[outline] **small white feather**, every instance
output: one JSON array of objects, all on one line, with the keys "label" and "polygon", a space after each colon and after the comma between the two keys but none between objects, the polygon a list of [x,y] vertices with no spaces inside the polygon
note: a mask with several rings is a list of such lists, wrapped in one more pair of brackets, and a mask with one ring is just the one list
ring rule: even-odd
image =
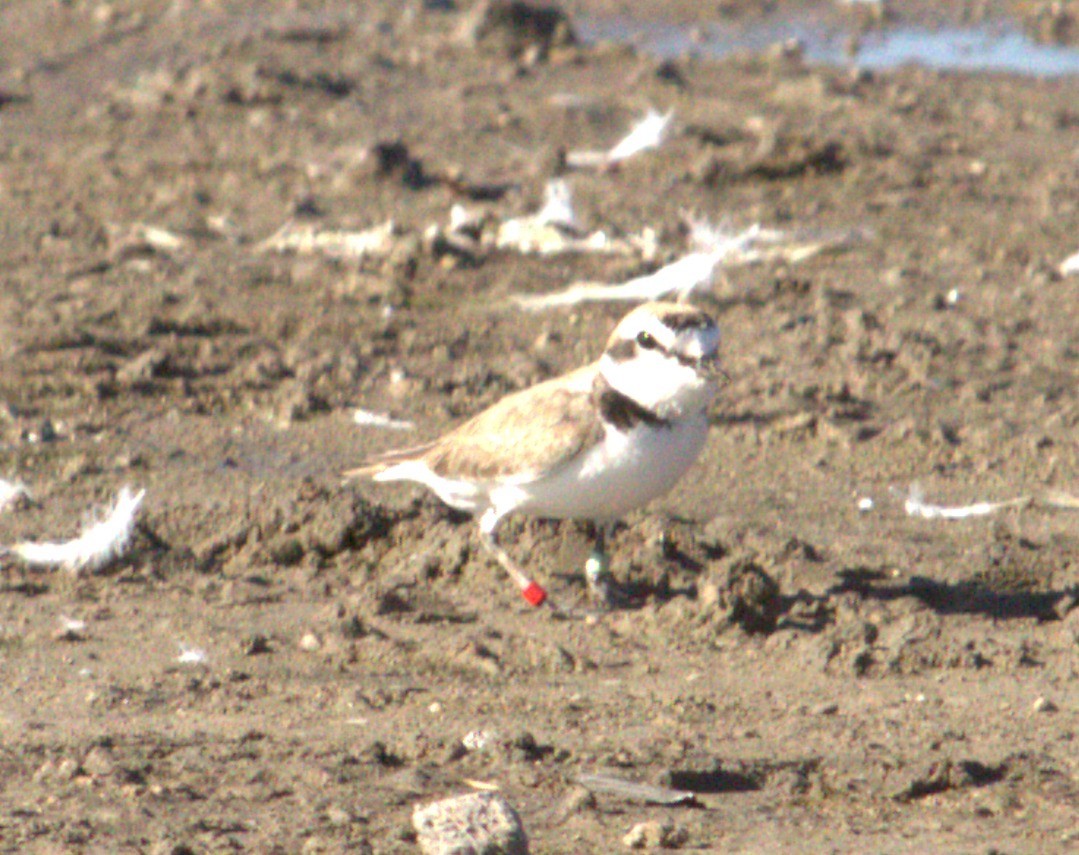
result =
[{"label": "small white feather", "polygon": [[203,664],[207,662],[208,656],[204,649],[182,643],[179,645],[180,653],[176,660],[180,664]]},{"label": "small white feather", "polygon": [[654,110],[649,110],[645,117],[634,126],[626,137],[619,142],[608,152],[607,157],[608,162],[613,163],[626,159],[646,150],[658,147],[662,142],[674,112],[661,114]]},{"label": "small white feather", "polygon": [[20,481],[10,482],[4,479],[0,478],[0,512],[4,511],[12,504],[22,497],[29,497],[28,491],[25,485]]},{"label": "small white feather", "polygon": [[917,485],[913,485],[904,498],[904,509],[908,515],[925,519],[940,519],[955,520],[988,515],[1004,508],[1029,504],[1030,499],[1026,497],[996,502],[979,502],[962,506],[944,506],[926,502],[921,488]]},{"label": "small white feather", "polygon": [[573,206],[571,191],[567,183],[560,178],[549,182],[546,188],[546,197],[544,207],[535,215],[535,219],[539,224],[561,226],[572,231],[577,231],[579,226]]},{"label": "small white feather", "polygon": [[394,430],[412,430],[416,426],[410,421],[396,419],[388,415],[359,408],[353,412],[353,420],[358,426],[380,428]]},{"label": "small white feather", "polygon": [[788,232],[762,228],[758,223],[738,233],[700,221],[691,223],[690,243],[696,248],[654,272],[616,285],[586,282],[574,284],[564,291],[538,295],[519,295],[514,298],[519,307],[532,310],[602,301],[627,301],[640,302],[664,299],[674,295],[681,300],[687,299],[694,291],[711,283],[718,269],[753,264],[777,258],[794,264],[827,249],[842,249],[863,238],[865,234],[856,230],[832,233]]},{"label": "small white feather", "polygon": [[566,158],[567,166],[578,169],[594,169],[607,167],[632,157],[641,152],[661,146],[674,113],[661,114],[651,108],[647,113],[630,131],[627,135],[607,151],[583,150],[574,150],[567,153]]},{"label": "small white feather", "polygon": [[42,567],[59,566],[75,573],[101,570],[123,555],[129,544],[134,527],[136,515],[145,495],[145,489],[133,494],[126,485],[118,495],[115,503],[99,521],[86,525],[77,539],[59,543],[22,542],[11,547],[9,551],[31,566]]}]

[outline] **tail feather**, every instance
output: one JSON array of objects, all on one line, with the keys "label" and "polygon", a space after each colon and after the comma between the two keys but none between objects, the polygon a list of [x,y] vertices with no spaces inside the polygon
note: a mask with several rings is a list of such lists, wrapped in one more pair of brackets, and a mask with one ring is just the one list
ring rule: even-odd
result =
[{"label": "tail feather", "polygon": [[385,468],[382,463],[373,463],[371,464],[366,464],[360,467],[348,470],[342,473],[342,483],[346,483],[355,479],[372,477]]},{"label": "tail feather", "polygon": [[343,472],[343,481],[346,482],[358,478],[366,478],[375,477],[389,468],[398,464],[416,460],[426,453],[435,445],[434,441],[425,444],[402,449],[390,450],[367,461],[359,467]]}]

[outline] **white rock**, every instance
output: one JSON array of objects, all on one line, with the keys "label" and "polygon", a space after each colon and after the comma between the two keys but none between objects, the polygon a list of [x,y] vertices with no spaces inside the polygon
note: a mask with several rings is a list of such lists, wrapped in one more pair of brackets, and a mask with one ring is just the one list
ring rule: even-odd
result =
[{"label": "white rock", "polygon": [[682,847],[688,840],[688,833],[684,828],[669,821],[649,821],[636,824],[624,837],[622,842],[629,849],[655,849],[659,848],[674,849]]},{"label": "white rock", "polygon": [[322,642],[318,635],[309,631],[302,636],[299,642],[299,646],[302,651],[313,652],[319,650],[322,646]]},{"label": "white rock", "polygon": [[507,800],[500,793],[482,792],[447,799],[424,806],[416,806],[412,819],[420,849],[426,855],[473,855],[478,852],[487,855],[528,855],[528,840],[519,817]]}]

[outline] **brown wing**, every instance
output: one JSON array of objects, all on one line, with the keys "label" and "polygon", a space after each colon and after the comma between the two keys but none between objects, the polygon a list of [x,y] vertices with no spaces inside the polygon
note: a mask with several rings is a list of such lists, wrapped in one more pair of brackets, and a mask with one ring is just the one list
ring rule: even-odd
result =
[{"label": "brown wing", "polygon": [[534,476],[555,469],[602,436],[602,428],[594,406],[590,400],[590,374],[584,369],[573,375],[542,383],[521,392],[508,396],[438,440],[422,456],[435,473],[444,477],[460,477],[484,480],[495,480]]}]

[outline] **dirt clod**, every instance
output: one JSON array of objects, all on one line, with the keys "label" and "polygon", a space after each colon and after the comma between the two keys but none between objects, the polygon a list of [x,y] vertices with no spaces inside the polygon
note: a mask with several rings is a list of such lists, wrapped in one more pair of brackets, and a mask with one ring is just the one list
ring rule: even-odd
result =
[{"label": "dirt clod", "polygon": [[702,584],[699,600],[701,608],[717,610],[726,622],[739,626],[749,633],[768,633],[775,629],[781,607],[779,586],[761,566],[750,558],[736,558],[727,562],[724,568],[714,573],[711,579]]}]

